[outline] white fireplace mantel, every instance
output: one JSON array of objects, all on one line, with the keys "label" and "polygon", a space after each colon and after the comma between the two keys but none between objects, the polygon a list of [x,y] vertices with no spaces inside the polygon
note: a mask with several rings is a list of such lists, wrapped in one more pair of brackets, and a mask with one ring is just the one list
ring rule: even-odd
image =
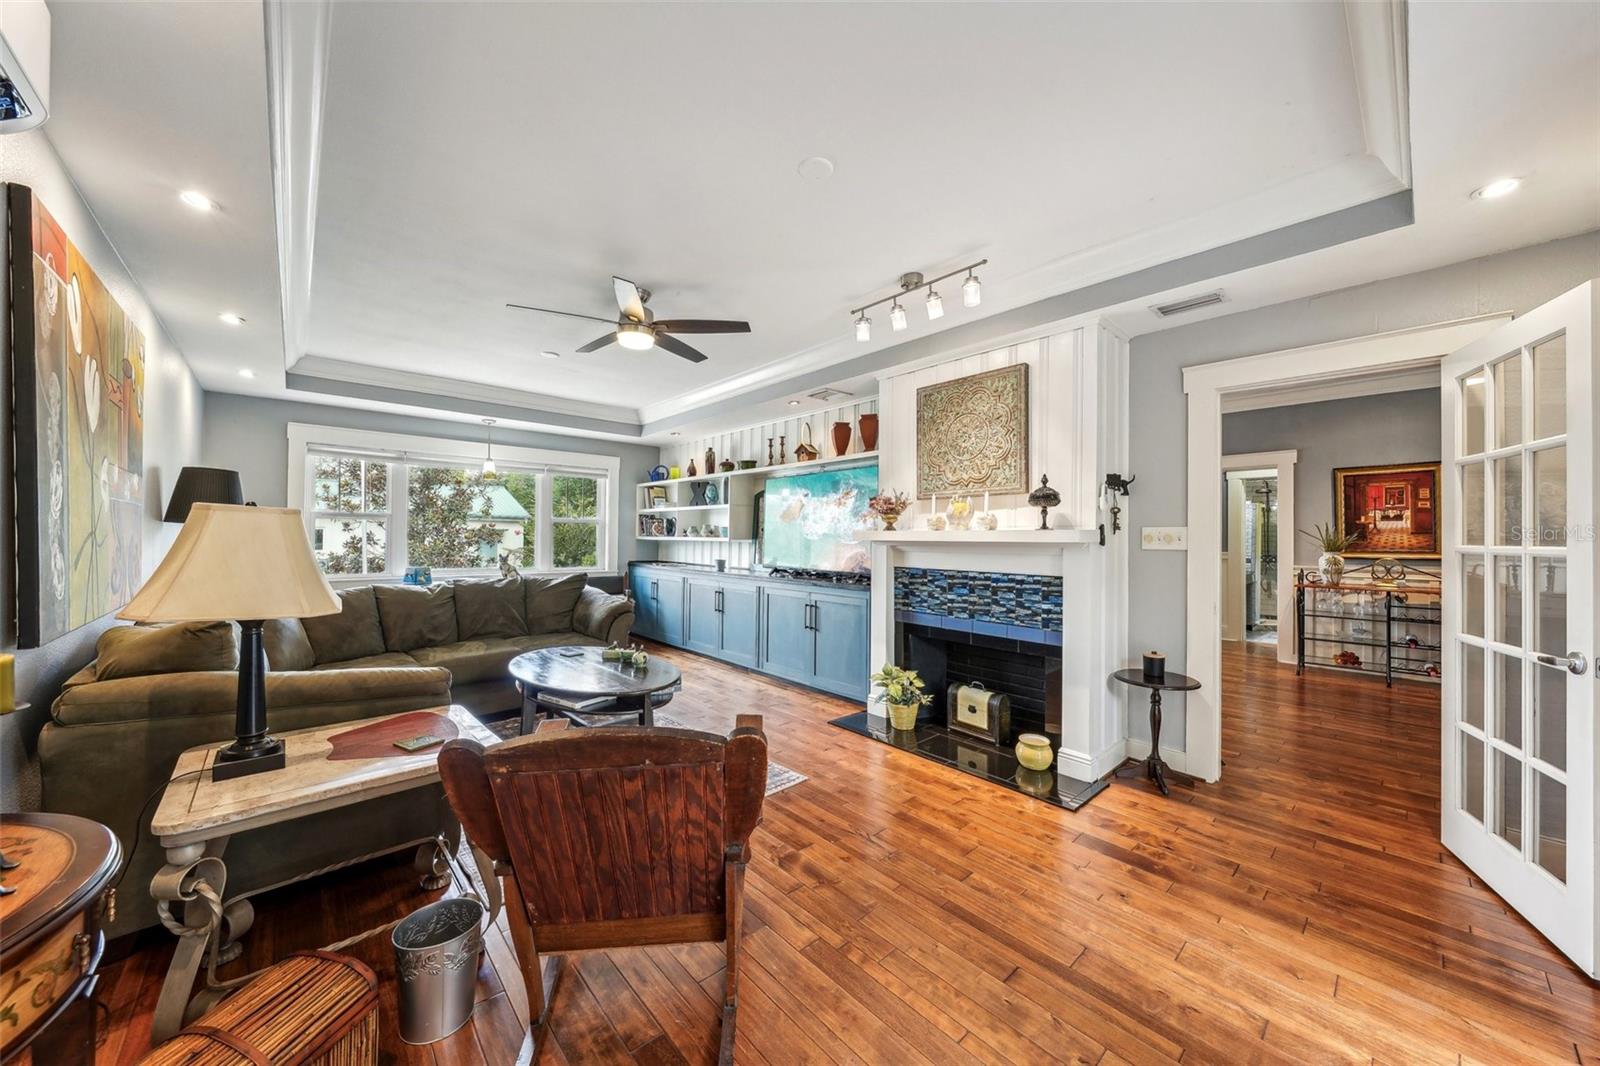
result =
[{"label": "white fireplace mantel", "polygon": [[895,545],[936,547],[949,544],[976,545],[990,544],[1003,545],[1007,548],[1030,547],[1058,551],[1065,545],[1099,543],[1099,529],[1056,529],[948,530],[940,531],[922,529],[918,530],[882,530],[858,532],[857,541],[890,543]]}]

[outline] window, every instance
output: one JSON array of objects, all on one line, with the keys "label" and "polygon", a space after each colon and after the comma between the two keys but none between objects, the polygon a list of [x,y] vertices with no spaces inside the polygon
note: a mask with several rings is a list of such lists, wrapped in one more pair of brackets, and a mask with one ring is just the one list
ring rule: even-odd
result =
[{"label": "window", "polygon": [[409,567],[424,566],[447,575],[497,571],[504,556],[526,573],[576,569],[603,570],[611,567],[619,461],[614,457],[501,446],[494,448],[499,475],[486,479],[481,474],[482,446],[474,443],[302,425],[290,425],[290,496],[302,498],[314,553],[325,574],[396,579]]}]

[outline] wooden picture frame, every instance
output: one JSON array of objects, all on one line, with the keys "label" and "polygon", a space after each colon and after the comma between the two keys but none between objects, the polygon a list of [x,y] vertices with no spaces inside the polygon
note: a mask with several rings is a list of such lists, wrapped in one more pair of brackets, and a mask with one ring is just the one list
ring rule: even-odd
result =
[{"label": "wooden picture frame", "polygon": [[1440,462],[1337,468],[1333,470],[1334,528],[1357,538],[1343,554],[1349,558],[1378,558],[1441,559],[1441,540],[1439,499],[1442,471]]}]

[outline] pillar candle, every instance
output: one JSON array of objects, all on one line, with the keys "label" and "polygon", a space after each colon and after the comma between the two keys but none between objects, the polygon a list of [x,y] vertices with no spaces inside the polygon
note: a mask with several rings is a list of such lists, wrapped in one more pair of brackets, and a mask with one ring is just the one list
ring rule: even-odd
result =
[{"label": "pillar candle", "polygon": [[0,714],[8,713],[16,710],[15,691],[15,657],[11,654],[0,654]]}]

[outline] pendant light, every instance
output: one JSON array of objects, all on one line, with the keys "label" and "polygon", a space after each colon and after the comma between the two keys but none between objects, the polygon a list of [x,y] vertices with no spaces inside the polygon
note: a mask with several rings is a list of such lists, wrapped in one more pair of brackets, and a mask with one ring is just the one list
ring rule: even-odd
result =
[{"label": "pendant light", "polygon": [[927,314],[930,321],[941,318],[944,313],[942,299],[937,292],[930,287],[926,303]]},{"label": "pendant light", "polygon": [[485,480],[495,480],[497,476],[497,468],[492,456],[492,429],[497,420],[490,418],[481,419],[486,427],[486,457],[481,468],[481,477]]},{"label": "pendant light", "polygon": [[890,311],[890,320],[891,326],[894,331],[904,331],[907,327],[907,316],[905,310],[896,299],[892,305]]},{"label": "pendant light", "polygon": [[855,320],[855,337],[858,342],[866,342],[870,340],[871,332],[871,322],[864,312]]},{"label": "pendant light", "polygon": [[981,288],[979,280],[975,273],[969,271],[968,275],[962,286],[963,306],[970,308],[979,306],[981,302]]}]

